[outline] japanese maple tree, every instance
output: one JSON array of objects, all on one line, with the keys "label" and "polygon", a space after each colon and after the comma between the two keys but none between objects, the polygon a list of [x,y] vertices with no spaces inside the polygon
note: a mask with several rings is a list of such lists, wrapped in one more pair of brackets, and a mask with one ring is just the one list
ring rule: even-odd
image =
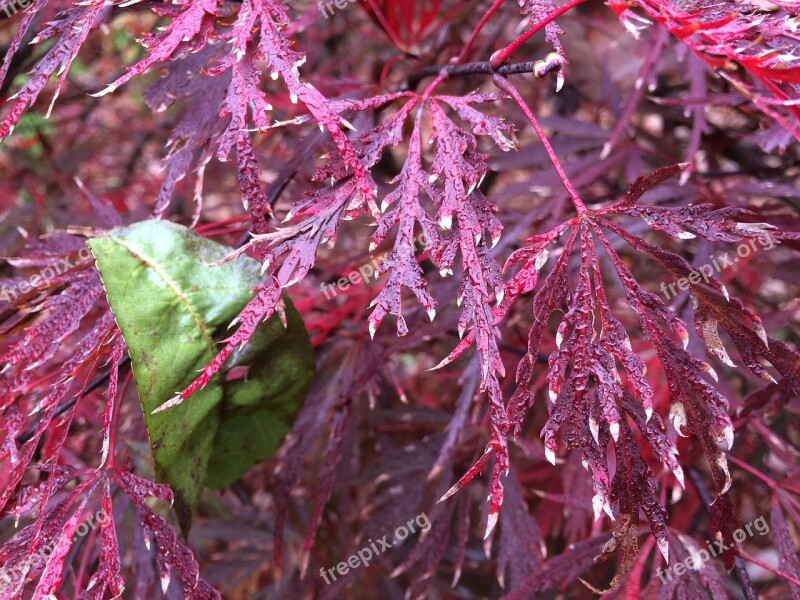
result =
[{"label": "japanese maple tree", "polygon": [[[0,115],[0,249],[4,259],[0,307],[0,598],[592,598],[800,598],[800,364],[797,290],[800,285],[800,7],[792,0],[746,3],[703,0],[535,0],[347,1],[211,0],[0,0],[3,111]],[[412,541],[374,546],[422,514],[430,524]]]}]

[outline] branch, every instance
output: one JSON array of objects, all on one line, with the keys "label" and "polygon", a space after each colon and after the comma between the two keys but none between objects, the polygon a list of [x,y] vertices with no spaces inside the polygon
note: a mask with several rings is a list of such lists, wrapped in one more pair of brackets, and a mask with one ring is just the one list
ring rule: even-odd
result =
[{"label": "branch", "polygon": [[530,73],[534,71],[535,61],[530,61],[502,66],[496,69],[492,67],[490,61],[483,61],[456,65],[432,65],[421,70],[409,78],[407,84],[403,87],[406,89],[413,88],[422,80],[426,78],[443,75],[447,77],[455,77],[477,75],[508,75]]}]

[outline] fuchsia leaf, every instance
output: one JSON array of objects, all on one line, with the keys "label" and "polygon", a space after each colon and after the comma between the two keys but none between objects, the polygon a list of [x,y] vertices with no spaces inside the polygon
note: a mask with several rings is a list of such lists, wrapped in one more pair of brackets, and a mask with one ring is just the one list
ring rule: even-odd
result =
[{"label": "fuchsia leaf", "polygon": [[[0,70],[0,84],[2,84],[5,80],[13,60],[18,51],[36,16],[48,4],[49,0],[35,0],[24,14],[15,34],[6,50]],[[10,9],[15,0],[4,2],[3,10]]]},{"label": "fuchsia leaf", "polygon": [[208,45],[202,50],[168,64],[166,76],[152,84],[145,92],[145,100],[152,111],[164,111],[180,100],[188,101],[188,106],[173,129],[167,144],[168,153],[162,163],[166,173],[153,210],[154,216],[158,217],[164,213],[172,199],[178,183],[186,177],[195,162],[201,187],[203,169],[213,156],[214,141],[225,127],[225,120],[218,114],[230,80],[226,77],[208,78],[201,76],[202,69],[217,56],[219,49],[213,45]]},{"label": "fuchsia leaf", "polygon": [[[482,386],[490,392],[493,427],[491,446],[497,450],[492,489],[493,499],[488,532],[496,521],[502,496],[501,475],[507,471],[507,452],[503,431],[507,424],[498,377],[505,373],[497,346],[496,314],[491,304],[504,299],[499,267],[489,255],[488,241],[497,242],[502,228],[492,213],[496,210],[477,189],[486,169],[484,157],[476,152],[476,137],[458,127],[444,112],[437,102],[451,105],[476,134],[491,135],[505,151],[516,147],[501,133],[511,128],[501,120],[482,116],[469,105],[493,101],[497,96],[475,94],[463,100],[433,97],[430,106],[433,128],[434,157],[430,175],[423,169],[420,124],[422,109],[414,96],[397,112],[375,128],[359,136],[355,148],[359,163],[372,167],[387,147],[394,146],[401,140],[404,121],[417,109],[404,167],[392,183],[394,189],[382,201],[382,213],[372,240],[372,250],[387,241],[396,228],[393,249],[378,267],[378,274],[389,274],[373,305],[374,309],[368,320],[373,334],[387,314],[397,316],[397,331],[401,336],[409,331],[403,316],[401,289],[407,286],[433,320],[436,304],[427,290],[416,257],[416,228],[418,224],[442,276],[452,274],[456,254],[461,255],[463,277],[461,298],[464,306],[459,328],[477,337],[482,367]],[[350,176],[348,154],[344,153],[321,167],[316,174],[317,181],[332,180],[331,187],[313,193],[296,204],[286,219],[297,223],[259,236],[231,257],[254,245],[261,250],[268,278],[238,319],[239,329],[226,342],[225,348],[173,404],[181,401],[208,382],[235,348],[247,342],[258,323],[276,311],[282,290],[304,279],[314,264],[319,244],[334,242],[340,219],[357,217],[365,206],[358,196],[358,172]],[[335,111],[360,110],[382,105],[409,94],[401,94],[364,101],[341,101],[335,104]],[[427,209],[429,205],[437,208],[439,225],[453,234],[448,238],[443,237]],[[472,469],[473,477],[481,469]]]},{"label": "fuchsia leaf", "polygon": [[398,185],[382,202],[386,209],[372,240],[374,246],[381,244],[388,236],[389,232],[396,226],[398,231],[393,250],[380,265],[379,273],[391,272],[381,292],[373,302],[374,309],[370,317],[370,331],[372,335],[388,313],[397,316],[397,333],[403,336],[409,331],[402,315],[400,292],[402,286],[407,287],[413,292],[432,320],[435,316],[435,301],[425,287],[421,269],[416,262],[414,233],[415,225],[419,222],[428,238],[435,234],[429,217],[420,203],[420,193],[426,175],[422,172],[420,143],[419,119],[417,117],[409,144],[408,156],[402,171],[393,182]]},{"label": "fuchsia leaf", "polygon": [[[109,93],[160,68],[162,75],[144,95],[153,112],[169,111],[118,148],[134,147],[127,174],[137,185],[117,188],[117,175],[103,162],[64,160],[38,130],[35,150],[52,159],[52,175],[29,183],[44,171],[6,165],[30,193],[35,226],[19,223],[35,234],[73,216],[70,206],[71,167],[93,186],[111,180],[119,205],[153,198],[152,214],[162,218],[171,208],[205,235],[219,235],[211,213],[226,215],[222,235],[241,235],[246,226],[253,239],[231,252],[258,254],[264,272],[253,298],[196,380],[162,410],[188,399],[246,345],[262,322],[283,309],[284,294],[294,292],[312,316],[329,378],[317,385],[276,460],[253,478],[266,489],[275,481],[274,502],[236,490],[245,519],[275,514],[275,531],[260,532],[279,569],[258,565],[249,576],[290,585],[293,594],[338,598],[357,580],[370,591],[367,568],[323,588],[313,576],[322,561],[330,561],[318,542],[336,527],[341,551],[383,534],[440,496],[444,501],[490,468],[477,494],[463,494],[430,510],[433,527],[407,552],[383,557],[391,575],[418,574],[406,587],[408,597],[449,593],[441,588],[440,563],[465,594],[487,594],[486,577],[460,577],[474,568],[478,545],[469,519],[479,512],[485,519],[483,552],[497,545],[495,574],[512,598],[574,593],[569,589],[599,553],[607,559],[623,537],[624,553],[609,596],[693,597],[728,593],[714,566],[660,585],[650,550],[682,562],[700,542],[667,527],[666,497],[678,502],[685,469],[705,460],[715,487],[709,531],[731,545],[738,522],[728,461],[773,496],[771,522],[780,568],[787,577],[800,577],[791,529],[800,521],[796,498],[795,394],[800,393],[800,359],[792,347],[794,306],[787,256],[800,234],[788,231],[796,221],[790,139],[800,137],[797,6],[776,0],[773,7],[735,5],[699,0],[610,0],[608,4],[635,37],[644,26],[661,25],[642,66],[614,57],[601,75],[612,83],[596,94],[551,94],[541,83],[525,76],[532,64],[501,65],[520,79],[522,94],[500,77],[501,66],[483,62],[497,33],[509,32],[503,1],[460,21],[445,19],[441,35],[401,46],[417,56],[387,53],[369,37],[357,11],[338,13],[325,23],[311,4],[308,10],[280,0],[155,2],[34,0],[29,7],[0,2],[3,9],[23,10],[0,68],[0,83],[29,57],[37,60],[0,127],[1,142],[49,85],[57,94],[86,40],[93,51],[109,41],[88,35],[131,5],[163,25],[144,37],[144,56],[97,96]],[[0,514],[28,524],[0,548],[0,564],[24,563],[27,555],[53,543],[50,560],[19,572],[11,584],[13,597],[74,593],[79,599],[153,595],[157,570],[165,597],[221,598],[200,576],[200,566],[188,544],[179,540],[161,503],[172,504],[171,489],[147,480],[138,457],[122,466],[114,454],[126,445],[112,443],[122,407],[123,424],[139,407],[124,400],[125,348],[90,260],[0,304]],[[639,272],[645,263],[663,270],[665,277],[692,280],[707,252],[767,240],[780,257],[767,269],[708,274],[672,302]],[[518,0],[528,31],[509,47],[524,62],[525,42],[540,29],[553,52],[533,63],[532,74],[539,79],[557,72],[556,90],[563,85],[567,62],[555,16],[581,3],[573,0],[556,8],[550,0]],[[62,234],[28,242],[29,248],[8,262],[16,271],[10,286],[23,283],[55,261],[79,254],[84,239]],[[512,96],[540,136],[510,161],[500,153],[521,150],[511,121],[504,118],[506,95],[479,91],[460,94],[494,67],[493,80]],[[412,350],[455,346],[437,367],[471,353],[464,376],[440,372],[437,385],[419,385],[418,373],[437,361],[407,360]],[[386,251],[372,280],[320,302],[318,282],[334,282],[375,252]],[[400,1],[395,15],[422,16],[384,29],[422,32],[437,20],[439,2],[419,11],[416,0]],[[96,494],[111,518],[92,539],[97,545],[71,543]],[[216,199],[232,180],[216,162],[235,157],[239,192],[247,216],[226,204],[201,204],[206,191]],[[612,143],[630,122],[631,141],[597,162],[605,125],[623,105]],[[685,156],[694,164],[668,166],[640,178],[621,197],[605,200],[653,161]],[[148,161],[153,141],[168,139],[161,179],[148,188],[154,168]],[[291,203],[283,224],[273,221],[273,202],[284,187]],[[674,68],[670,33],[691,52],[686,68]],[[616,82],[638,71],[637,90],[625,99],[616,98]],[[38,19],[54,16],[26,55],[23,43]],[[779,164],[751,153],[753,142],[785,152]],[[194,178],[194,213],[184,210],[182,181]],[[770,383],[738,403],[734,393],[759,378]],[[233,552],[221,538],[208,552],[251,554],[248,540]],[[76,204],[108,216],[86,189]],[[640,120],[643,82],[657,83]],[[505,379],[504,359],[518,359],[514,383]],[[445,392],[456,382],[463,386],[452,407]],[[541,106],[552,146],[533,115]],[[692,517],[692,532],[707,536],[703,519]],[[745,369],[720,383],[711,381],[739,365]],[[356,40],[357,58],[336,52]],[[320,127],[321,133],[300,136],[294,127]],[[581,542],[616,521],[611,541],[608,533]],[[638,538],[650,531],[633,568]],[[545,561],[545,542],[562,553]],[[763,498],[749,496],[753,510],[763,508]],[[676,512],[699,505],[694,498],[677,507]],[[658,187],[681,174],[681,185]],[[737,551],[723,553],[729,568]],[[299,553],[286,541],[303,540]]]},{"label": "fuchsia leaf", "polygon": [[[60,583],[63,571],[65,554],[72,545],[74,532],[81,518],[83,510],[95,485],[94,478],[90,477],[83,480],[50,510],[46,513],[39,507],[41,518],[23,529],[0,549],[0,562],[16,568],[10,570],[11,578],[7,585],[12,594],[17,594],[22,591],[27,582],[38,581],[37,591],[41,594],[51,594]],[[52,487],[42,499],[42,504],[46,506]],[[73,473],[72,478],[79,474]]]},{"label": "fuchsia leaf", "polygon": [[102,511],[106,516],[102,525],[100,547],[99,567],[88,583],[85,591],[78,597],[82,600],[100,600],[108,596],[119,597],[125,589],[125,584],[121,574],[121,557],[118,537],[114,517],[113,502],[109,479],[103,484],[102,497]]},{"label": "fuchsia leaf", "polygon": [[46,565],[34,593],[36,597],[45,597],[52,596],[60,585],[64,574],[66,556],[72,545],[76,530],[83,517],[83,513],[91,494],[91,490],[86,490],[79,487],[78,489],[85,492],[75,511],[63,525],[58,541],[54,543],[54,547],[47,560]]},{"label": "fuchsia leaf", "polygon": [[[796,105],[796,87],[800,80],[800,57],[796,56],[795,23],[791,18],[768,18],[767,13],[757,10],[740,10],[736,4],[722,5],[712,2],[699,2],[688,5],[670,0],[636,0],[635,5],[642,9],[647,16],[662,25],[704,61],[732,83],[744,96],[753,100],[755,105],[779,124],[796,139],[800,139],[800,109]],[[608,5],[633,32],[639,23],[650,24],[630,10],[631,3],[613,0]],[[750,77],[743,77],[732,68],[738,64]]]},{"label": "fuchsia leaf", "polygon": [[[11,99],[16,99],[16,103],[0,126],[0,142],[10,135],[26,109],[34,103],[47,84],[51,76],[58,75],[55,93],[51,105],[51,109],[66,78],[70,67],[90,32],[102,22],[110,9],[105,0],[90,0],[65,11],[58,20],[50,23],[38,34],[33,42],[41,42],[57,36],[59,37],[31,73],[28,81]],[[47,4],[40,0],[31,6],[9,52],[5,58],[1,80],[5,77],[10,62],[35,13]]]},{"label": "fuchsia leaf", "polygon": [[113,92],[135,77],[142,74],[154,65],[186,54],[200,50],[204,47],[213,31],[213,26],[217,10],[218,0],[204,0],[194,1],[180,0],[172,6],[158,7],[158,12],[164,16],[171,17],[172,21],[162,33],[146,35],[140,42],[150,51],[148,55],[129,69],[126,73],[96,95],[101,96]]},{"label": "fuchsia leaf", "polygon": [[190,550],[178,540],[176,531],[145,502],[149,497],[156,498],[171,503],[174,497],[168,486],[151,482],[124,471],[114,471],[114,478],[133,503],[145,535],[145,542],[149,549],[151,537],[155,542],[154,551],[160,575],[162,592],[166,593],[175,574],[186,598],[211,599],[221,598],[219,593],[212,589],[204,580],[200,579],[198,563]]}]

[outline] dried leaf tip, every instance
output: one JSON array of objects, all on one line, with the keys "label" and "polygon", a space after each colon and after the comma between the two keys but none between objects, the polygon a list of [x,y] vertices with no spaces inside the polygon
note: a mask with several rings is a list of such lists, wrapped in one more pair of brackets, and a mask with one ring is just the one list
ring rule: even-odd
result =
[{"label": "dried leaf tip", "polygon": [[173,407],[181,404],[185,399],[179,394],[172,399],[166,402],[151,412],[151,414],[157,414],[165,411]]}]

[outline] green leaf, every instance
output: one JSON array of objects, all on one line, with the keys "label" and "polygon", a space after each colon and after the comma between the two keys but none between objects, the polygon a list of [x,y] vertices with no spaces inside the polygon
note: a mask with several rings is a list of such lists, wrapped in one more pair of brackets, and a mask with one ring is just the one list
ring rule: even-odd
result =
[{"label": "green leaf", "polygon": [[101,275],[109,303],[128,347],[153,452],[156,478],[171,485],[175,494],[175,507],[183,532],[188,532],[203,484],[221,488],[231,484],[255,464],[273,453],[287,433],[306,396],[314,371],[314,354],[300,315],[286,298],[286,329],[276,316],[264,323],[250,344],[229,359],[226,371],[181,404],[156,415],[152,412],[187,386],[218,351],[218,340],[253,295],[251,290],[259,281],[260,264],[246,256],[213,268],[204,266],[223,258],[231,249],[208,240],[179,225],[159,220],[151,220],[109,231],[107,235],[88,241]]},{"label": "green leaf", "polygon": [[301,317],[294,307],[286,300],[286,312],[287,328],[276,318],[270,319],[255,335],[244,351],[230,358],[231,367],[241,364],[251,365],[245,378],[227,382],[223,387],[224,396],[221,424],[215,440],[215,448],[210,460],[207,484],[215,489],[229,486],[250,468],[274,452],[290,429],[295,417],[307,394],[315,369],[313,350]]}]

